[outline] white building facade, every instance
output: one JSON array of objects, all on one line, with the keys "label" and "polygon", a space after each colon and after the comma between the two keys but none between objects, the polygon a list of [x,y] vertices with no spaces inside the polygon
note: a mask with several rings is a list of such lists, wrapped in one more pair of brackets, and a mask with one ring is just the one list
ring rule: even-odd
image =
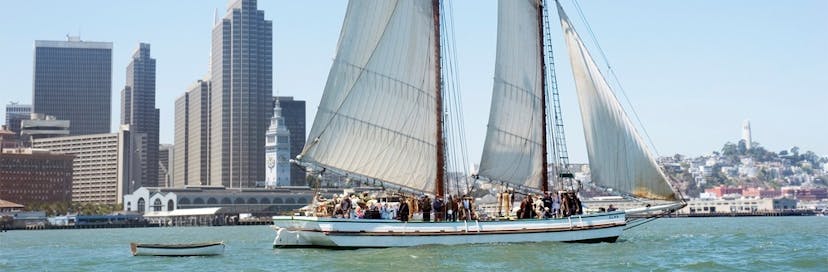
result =
[{"label": "white building facade", "polygon": [[290,133],[286,126],[281,113],[281,108],[276,100],[273,116],[269,127],[266,134],[265,155],[266,183],[266,187],[274,187],[289,186],[291,178],[290,153]]}]

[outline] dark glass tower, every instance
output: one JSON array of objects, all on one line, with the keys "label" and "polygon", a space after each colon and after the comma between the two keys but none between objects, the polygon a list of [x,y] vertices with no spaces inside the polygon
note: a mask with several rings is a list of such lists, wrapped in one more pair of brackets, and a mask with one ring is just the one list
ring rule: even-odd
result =
[{"label": "dark glass tower", "polygon": [[163,186],[164,182],[158,180],[159,163],[159,109],[155,108],[156,82],[156,60],[150,57],[150,44],[140,43],[138,48],[133,53],[132,60],[128,65],[126,71],[126,85],[121,94],[121,124],[128,125],[134,133],[147,133],[147,150],[141,150],[147,159],[142,164],[140,177],[142,186],[152,187]]},{"label": "dark glass tower", "polygon": [[112,84],[112,42],[86,42],[74,37],[69,37],[68,41],[35,41],[33,88],[33,112],[54,116],[59,120],[69,120],[71,124],[71,135],[106,133],[110,132]]},{"label": "dark glass tower", "polygon": [[235,188],[242,187],[254,187],[257,181],[265,181],[265,135],[272,111],[272,22],[265,19],[263,10],[257,10],[257,0],[234,0],[229,3],[226,15],[214,25],[212,36],[210,130],[210,184]]}]

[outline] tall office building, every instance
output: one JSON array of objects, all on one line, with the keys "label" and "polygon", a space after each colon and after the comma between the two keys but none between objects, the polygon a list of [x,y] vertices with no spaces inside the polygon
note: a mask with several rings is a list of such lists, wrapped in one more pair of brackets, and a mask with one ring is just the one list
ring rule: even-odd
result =
[{"label": "tall office building", "polygon": [[34,61],[33,96],[33,112],[54,116],[59,120],[69,120],[72,126],[71,135],[106,133],[110,132],[112,84],[112,42],[90,42],[82,41],[77,37],[69,37],[67,41],[35,41]]},{"label": "tall office building", "polygon": [[174,153],[179,155],[174,158],[172,165],[172,187],[181,188],[188,185],[188,179],[187,170],[188,160],[187,153],[189,136],[188,124],[189,92],[185,92],[175,100],[174,117]]},{"label": "tall office building", "polygon": [[[303,150],[306,139],[306,124],[306,112],[305,101],[300,100],[296,100],[292,97],[280,96],[275,96],[273,99],[273,107],[275,107],[277,100],[281,109],[281,115],[283,118],[286,126],[290,133],[290,159],[294,159]],[[303,186],[307,185],[304,172],[298,167],[291,167],[291,180],[290,185],[295,186]]]},{"label": "tall office building", "polygon": [[21,129],[21,120],[29,120],[32,109],[32,105],[21,104],[14,102],[10,102],[12,103],[7,104],[5,110],[5,120],[8,130],[16,133],[20,135]]},{"label": "tall office building", "polygon": [[254,187],[256,182],[265,180],[264,154],[265,136],[271,113],[272,77],[272,22],[265,19],[263,10],[257,10],[257,0],[232,0],[228,6],[226,15],[213,26],[212,37],[211,70],[210,151],[210,185],[223,185],[231,188]]},{"label": "tall office building", "polygon": [[126,69],[126,84],[121,93],[121,125],[129,125],[134,133],[145,133],[147,137],[147,144],[145,168],[141,169],[140,174],[141,183],[145,186],[155,187],[164,185],[164,181],[159,179],[159,109],[155,108],[156,82],[156,60],[150,57],[150,44],[140,43],[138,48],[134,52],[132,58]]},{"label": "tall office building", "polygon": [[223,183],[211,184],[209,179],[210,155],[209,151],[210,99],[209,81],[199,80],[190,87],[188,91],[177,99],[175,105],[175,123],[173,173],[173,187],[183,187],[189,185],[221,185]]}]

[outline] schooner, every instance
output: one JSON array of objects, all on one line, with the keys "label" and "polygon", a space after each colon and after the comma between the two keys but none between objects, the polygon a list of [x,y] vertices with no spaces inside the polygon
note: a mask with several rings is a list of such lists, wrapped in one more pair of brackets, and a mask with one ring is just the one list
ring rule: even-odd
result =
[{"label": "schooner", "polygon": [[[300,165],[378,181],[401,190],[431,194],[438,198],[445,197],[446,172],[445,93],[441,70],[441,2],[437,0],[394,0],[384,1],[350,0],[342,28],[337,50],[307,144],[295,162]],[[542,0],[500,0],[498,6],[498,35],[496,68],[490,117],[479,176],[491,182],[506,183],[525,191],[547,191],[550,182],[547,176],[548,141],[547,132],[560,121],[548,122],[551,116],[561,115],[549,106],[558,102],[555,96],[550,100],[547,70],[546,8]],[[455,222],[407,222],[390,219],[354,219],[307,216],[274,216],[273,221],[277,234],[273,247],[315,247],[336,248],[401,247],[436,244],[448,245],[478,243],[531,242],[556,241],[614,242],[628,224],[624,210],[585,215],[574,215],[564,218],[491,221],[464,220]],[[666,200],[678,199],[646,147],[559,4],[558,12],[569,51],[581,109],[594,182],[637,197]],[[557,177],[567,177],[565,165],[554,168]],[[677,209],[681,203],[643,209]]]}]

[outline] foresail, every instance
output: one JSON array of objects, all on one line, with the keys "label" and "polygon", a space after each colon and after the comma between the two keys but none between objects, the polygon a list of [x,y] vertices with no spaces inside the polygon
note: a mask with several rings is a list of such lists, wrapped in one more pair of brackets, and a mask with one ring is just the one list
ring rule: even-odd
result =
[{"label": "foresail", "polygon": [[546,170],[543,164],[542,133],[543,129],[542,84],[540,45],[538,13],[538,0],[500,0],[498,6],[498,31],[495,76],[490,114],[482,157],[479,169],[479,176],[498,181],[502,181],[539,189],[542,172]]},{"label": "foresail", "polygon": [[558,3],[558,10],[569,54],[576,85],[588,152],[592,181],[597,184],[637,196],[642,198],[672,200],[676,198],[664,174],[658,166],[605,79],[560,5]]},{"label": "foresail", "polygon": [[402,0],[391,1],[353,0],[349,3],[338,44],[337,54],[329,74],[324,92],[309,136],[310,140],[302,152],[300,160],[368,177],[421,191],[433,191],[436,172],[436,79],[433,12],[431,1]]}]

